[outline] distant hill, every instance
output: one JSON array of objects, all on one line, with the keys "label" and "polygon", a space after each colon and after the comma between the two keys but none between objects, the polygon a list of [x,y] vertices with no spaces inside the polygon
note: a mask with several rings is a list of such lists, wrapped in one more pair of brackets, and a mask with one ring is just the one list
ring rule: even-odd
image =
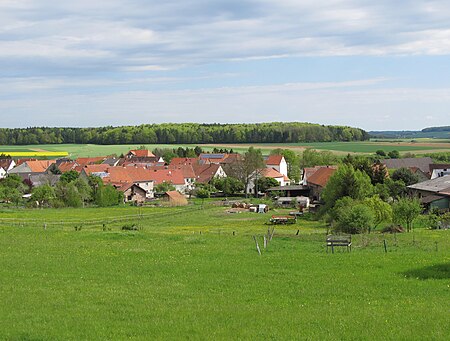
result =
[{"label": "distant hill", "polygon": [[444,126],[440,127],[432,127],[423,129],[422,132],[450,132],[450,126]]},{"label": "distant hill", "polygon": [[400,138],[412,139],[417,138],[427,138],[446,139],[450,139],[450,126],[444,126],[440,127],[433,127],[425,128],[420,131],[370,131],[369,133],[372,138],[391,138],[395,139]]}]

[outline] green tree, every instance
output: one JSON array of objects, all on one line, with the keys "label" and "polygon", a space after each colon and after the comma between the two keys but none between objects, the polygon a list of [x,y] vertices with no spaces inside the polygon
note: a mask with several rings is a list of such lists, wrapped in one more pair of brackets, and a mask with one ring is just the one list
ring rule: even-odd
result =
[{"label": "green tree", "polygon": [[399,151],[395,150],[388,152],[388,157],[394,159],[400,158],[400,154]]},{"label": "green tree", "polygon": [[14,203],[17,207],[22,200],[22,197],[26,191],[28,187],[24,184],[21,177],[15,174],[9,174],[4,178],[0,180],[0,199],[4,201]]},{"label": "green tree", "polygon": [[321,196],[325,203],[325,209],[329,209],[333,208],[337,200],[347,196],[356,200],[362,200],[373,194],[374,190],[369,177],[366,173],[356,170],[350,165],[342,164],[330,178],[327,184],[323,190]]},{"label": "green tree", "polygon": [[54,190],[56,199],[58,201],[53,204],[59,206],[61,202],[65,207],[82,207],[82,200],[80,195],[74,183],[72,182],[59,181],[56,185]]},{"label": "green tree", "polygon": [[413,225],[413,221],[419,216],[422,210],[419,200],[414,199],[400,198],[393,206],[393,213],[394,221],[405,224],[408,232],[411,231]]},{"label": "green tree", "polygon": [[82,177],[79,177],[73,182],[80,196],[83,205],[88,202],[93,200],[93,190],[89,184],[88,180]]},{"label": "green tree", "polygon": [[47,184],[37,187],[35,187],[32,192],[32,199],[38,202],[39,202],[40,206],[49,206],[51,202],[55,197],[55,193],[54,188]]},{"label": "green tree", "polygon": [[257,179],[262,171],[265,167],[263,158],[261,150],[250,147],[244,155],[242,159],[228,165],[226,172],[229,175],[240,180],[244,185],[245,191],[247,197],[247,193],[250,181],[252,178]]},{"label": "green tree", "polygon": [[307,167],[311,167],[323,165],[330,165],[337,164],[338,161],[335,155],[329,151],[318,151],[313,149],[307,148],[302,154],[300,160],[300,166],[303,168]]},{"label": "green tree", "polygon": [[269,188],[279,186],[279,185],[278,181],[273,178],[269,177],[262,177],[257,180],[257,187],[259,191],[265,193]]},{"label": "green tree", "polygon": [[160,193],[164,193],[169,191],[173,191],[175,190],[175,186],[170,182],[163,182],[159,184],[157,184],[154,188],[155,192]]},{"label": "green tree", "polygon": [[70,170],[70,171],[65,172],[61,175],[60,180],[62,182],[64,182],[69,183],[74,181],[79,177],[79,173],[78,172],[74,170]]},{"label": "green tree", "polygon": [[409,168],[402,167],[402,168],[397,169],[393,172],[392,177],[393,181],[397,181],[401,180],[406,185],[404,186],[409,186],[415,184],[419,181],[419,179],[418,175],[413,173]]},{"label": "green tree", "polygon": [[[388,203],[384,201],[377,195],[364,199],[364,204],[372,210],[374,219],[373,218],[374,228],[375,230],[381,223],[386,222],[390,222],[392,219],[392,207]],[[369,228],[369,233],[371,232],[371,228]]]},{"label": "green tree", "polygon": [[98,206],[102,207],[115,206],[121,203],[123,203],[124,197],[123,198],[123,193],[117,190],[117,189],[110,185],[104,185],[106,186],[101,186],[97,191],[95,198],[95,202]]},{"label": "green tree", "polygon": [[61,171],[56,164],[57,163],[52,163],[54,164],[51,164],[47,170],[49,172],[52,174],[56,175],[60,175],[61,173]]},{"label": "green tree", "polygon": [[362,233],[369,231],[374,222],[374,215],[371,209],[367,206],[362,203],[352,200],[345,196],[336,203],[335,212],[336,221],[335,228],[338,231],[351,234]]},{"label": "green tree", "polygon": [[196,189],[196,195],[197,197],[202,199],[209,198],[210,196],[210,191],[208,189],[204,188],[200,188]]},{"label": "green tree", "polygon": [[221,191],[227,196],[233,195],[237,193],[242,192],[244,189],[244,185],[240,180],[233,177],[225,177],[223,178],[214,178],[212,184],[217,190]]}]

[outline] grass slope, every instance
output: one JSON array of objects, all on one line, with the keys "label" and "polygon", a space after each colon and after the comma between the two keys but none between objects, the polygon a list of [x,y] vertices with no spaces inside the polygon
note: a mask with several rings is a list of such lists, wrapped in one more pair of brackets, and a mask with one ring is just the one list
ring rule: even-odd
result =
[{"label": "grass slope", "polygon": [[[360,339],[402,340],[446,339],[450,330],[448,319],[450,240],[448,231],[416,230],[413,244],[413,233],[387,237],[389,253],[385,254],[382,247],[383,235],[356,236],[353,253],[326,254],[324,244],[325,230],[319,223],[303,220],[294,226],[276,227],[276,234],[268,249],[258,256],[251,235],[262,235],[268,227],[263,224],[269,216],[248,213],[226,214],[224,208],[208,206],[201,211],[199,207],[179,208],[144,208],[140,212],[144,217],[139,221],[144,230],[136,232],[123,232],[119,229],[123,222],[109,222],[110,231],[102,231],[99,225],[88,226],[89,220],[109,220],[137,214],[138,208],[39,210],[3,210],[0,215],[0,270],[0,339],[14,340],[181,339]],[[75,231],[70,224],[82,218],[87,222],[81,231]],[[66,225],[49,225],[45,231],[40,223],[66,221]]]}]

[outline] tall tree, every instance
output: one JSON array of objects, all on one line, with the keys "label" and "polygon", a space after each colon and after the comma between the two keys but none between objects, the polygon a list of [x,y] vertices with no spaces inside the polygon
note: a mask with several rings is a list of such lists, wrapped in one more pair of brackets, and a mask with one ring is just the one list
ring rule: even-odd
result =
[{"label": "tall tree", "polygon": [[393,208],[393,212],[394,220],[400,223],[406,224],[407,230],[408,232],[412,230],[413,223],[415,219],[419,216],[422,210],[420,203],[417,199],[413,199],[401,198],[398,202],[394,203]]},{"label": "tall tree", "polygon": [[362,200],[371,195],[374,190],[370,178],[366,173],[356,170],[350,165],[342,164],[330,178],[321,195],[321,196],[325,203],[325,209],[333,208],[337,200],[347,196],[353,199]]}]

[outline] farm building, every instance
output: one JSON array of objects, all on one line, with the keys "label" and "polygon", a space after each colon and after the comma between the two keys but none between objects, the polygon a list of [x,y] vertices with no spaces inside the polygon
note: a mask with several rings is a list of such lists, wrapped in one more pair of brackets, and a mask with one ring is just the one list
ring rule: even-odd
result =
[{"label": "farm building", "polygon": [[431,209],[436,208],[442,210],[450,210],[450,175],[440,177],[412,185],[408,186],[408,187],[413,194],[418,197],[427,209]]},{"label": "farm building", "polygon": [[164,201],[168,202],[170,206],[184,206],[188,204],[186,197],[179,192],[177,191],[169,191],[164,194],[163,199]]},{"label": "farm building", "polygon": [[393,169],[406,168],[410,169],[415,167],[421,170],[422,172],[427,173],[430,171],[430,165],[433,164],[433,160],[429,157],[425,157],[421,158],[412,158],[390,159],[385,159],[381,161],[388,169]]},{"label": "farm building", "polygon": [[127,184],[117,189],[124,193],[124,201],[127,202],[132,202],[141,203],[145,202],[146,198],[147,191],[138,185],[134,183],[130,184]]},{"label": "farm building", "polygon": [[430,167],[431,179],[434,179],[438,177],[442,177],[448,175],[450,175],[450,164],[431,164]]},{"label": "farm building", "polygon": [[309,196],[310,191],[309,187],[301,185],[290,185],[286,186],[280,186],[272,187],[267,190],[269,192],[277,192],[281,193],[281,196],[288,197],[305,196]]},{"label": "farm building", "polygon": [[325,166],[317,169],[313,174],[309,176],[307,182],[303,184],[308,186],[311,190],[310,196],[315,200],[320,201],[320,196],[323,189],[326,185],[331,176],[333,175],[336,170],[336,167],[331,167]]},{"label": "farm building", "polygon": [[29,179],[30,175],[44,174],[50,166],[57,162],[54,160],[33,160],[31,161],[27,161],[17,166],[9,171],[9,174],[16,174],[24,179]]}]

